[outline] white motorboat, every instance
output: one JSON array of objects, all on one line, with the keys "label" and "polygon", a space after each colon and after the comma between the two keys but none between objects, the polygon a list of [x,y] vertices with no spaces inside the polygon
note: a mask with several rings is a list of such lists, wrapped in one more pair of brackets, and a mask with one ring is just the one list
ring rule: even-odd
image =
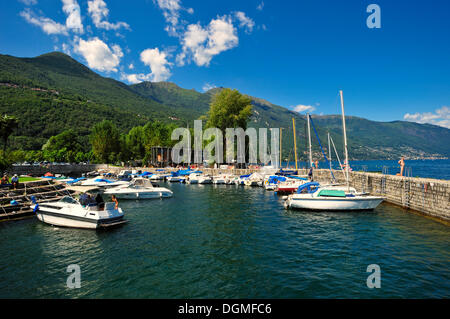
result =
[{"label": "white motorboat", "polygon": [[168,178],[167,176],[167,181],[172,183],[177,182],[181,182],[181,177],[179,176],[169,176]]},{"label": "white motorboat", "polygon": [[167,188],[159,187],[154,187],[148,179],[142,178],[137,178],[132,180],[130,184],[125,186],[120,186],[112,188],[107,189],[103,194],[110,195],[115,195],[119,199],[148,199],[165,198],[169,198],[173,196],[173,192]]},{"label": "white motorboat", "polygon": [[250,174],[246,175],[242,175],[238,177],[238,178],[234,180],[236,185],[245,185],[245,181],[249,179],[248,178],[252,175]]},{"label": "white motorboat", "polygon": [[212,178],[208,175],[200,175],[198,179],[198,184],[212,184],[213,182]]},{"label": "white motorboat", "polygon": [[188,176],[187,183],[192,184],[198,184],[199,180],[200,177],[202,176],[201,173],[192,173]]},{"label": "white motorboat", "polygon": [[81,205],[79,201],[69,196],[64,196],[61,200],[54,202],[44,202],[31,205],[31,207],[35,212],[39,220],[45,223],[56,226],[67,227],[93,229],[104,228],[121,225],[127,222],[123,219],[124,214],[121,208],[115,209],[115,203],[104,203],[103,207],[95,204],[85,206]]},{"label": "white motorboat", "polygon": [[330,211],[365,210],[371,210],[377,207],[384,199],[384,197],[372,196],[356,192],[355,188],[343,186],[321,186],[316,182],[309,182],[299,187],[297,193],[289,196],[288,197],[285,203],[285,208],[292,208],[310,210]]},{"label": "white motorboat", "polygon": [[239,178],[238,176],[230,175],[226,178],[226,184],[228,185],[232,185],[236,184]]},{"label": "white motorboat", "polygon": [[264,188],[267,190],[271,191],[275,191],[280,183],[286,181],[287,179],[287,178],[283,176],[273,175],[269,175],[264,177]]},{"label": "white motorboat", "polygon": [[264,176],[258,173],[253,173],[244,181],[244,185],[249,186],[262,186],[262,181],[263,183]]},{"label": "white motorboat", "polygon": [[216,175],[218,176],[213,176],[213,184],[226,184],[226,179],[228,178],[224,175]]},{"label": "white motorboat", "polygon": [[150,176],[149,179],[153,181],[164,180],[164,176],[161,174],[154,174]]},{"label": "white motorboat", "polygon": [[94,186],[102,188],[109,188],[113,187],[120,186],[128,185],[130,183],[127,181],[114,181],[102,178],[95,177],[97,178],[86,179],[88,180],[82,180],[77,183],[72,184],[74,185],[81,186],[88,186],[90,187]]}]

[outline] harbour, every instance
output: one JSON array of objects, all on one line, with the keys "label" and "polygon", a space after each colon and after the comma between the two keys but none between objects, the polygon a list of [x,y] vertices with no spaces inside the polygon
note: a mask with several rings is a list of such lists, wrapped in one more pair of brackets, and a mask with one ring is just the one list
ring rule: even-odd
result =
[{"label": "harbour", "polygon": [[[2,298],[335,298],[448,298],[450,277],[449,226],[409,213],[389,204],[382,204],[373,211],[353,213],[318,213],[284,209],[282,199],[260,187],[245,187],[230,185],[195,185],[161,182],[175,193],[171,200],[121,201],[120,206],[126,213],[128,223],[119,228],[104,232],[54,227],[38,222],[35,218],[0,224],[1,243],[0,278],[0,294]],[[81,268],[82,288],[70,290],[66,287],[66,266],[77,263]],[[379,264],[382,271],[382,289],[368,289],[366,267],[374,263]]]}]

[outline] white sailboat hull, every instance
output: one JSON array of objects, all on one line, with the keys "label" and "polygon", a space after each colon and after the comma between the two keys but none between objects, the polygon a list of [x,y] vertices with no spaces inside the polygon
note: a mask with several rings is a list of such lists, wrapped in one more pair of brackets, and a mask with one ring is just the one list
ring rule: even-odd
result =
[{"label": "white sailboat hull", "polygon": [[343,198],[322,198],[324,197],[316,198],[290,198],[287,203],[288,207],[299,209],[310,210],[331,211],[368,210],[372,210],[376,208],[383,200],[383,198],[370,196],[362,198],[353,198],[349,197]]}]

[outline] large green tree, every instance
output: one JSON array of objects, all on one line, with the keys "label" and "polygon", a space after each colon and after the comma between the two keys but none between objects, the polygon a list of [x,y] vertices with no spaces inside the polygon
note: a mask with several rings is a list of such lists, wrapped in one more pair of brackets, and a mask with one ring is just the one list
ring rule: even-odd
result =
[{"label": "large green tree", "polygon": [[69,151],[78,152],[83,149],[81,143],[80,143],[78,134],[72,129],[63,132],[55,136],[52,136],[43,147],[43,150],[47,150],[51,151],[58,150],[65,148]]},{"label": "large green tree", "polygon": [[112,122],[108,120],[104,120],[93,127],[90,137],[90,141],[92,146],[92,150],[96,158],[103,163],[108,163],[112,161],[116,155],[120,153],[121,149],[121,142],[120,133],[116,126]]},{"label": "large green tree", "polygon": [[[217,128],[221,130],[223,139],[222,144],[225,149],[225,154],[232,151],[226,147],[226,128],[241,128],[245,131],[247,128],[247,123],[252,115],[252,99],[246,95],[242,95],[238,90],[227,89],[223,89],[214,96],[210,105],[210,109],[207,115],[206,128]],[[248,150],[248,140],[246,143],[246,150]],[[211,143],[212,140],[203,142]],[[232,147],[236,150],[236,144]]]},{"label": "large green tree", "polygon": [[0,136],[4,143],[3,148],[4,154],[6,151],[8,139],[9,137],[18,126],[18,120],[17,118],[13,116],[9,116],[5,114],[0,119]]},{"label": "large green tree", "polygon": [[234,128],[239,127],[245,130],[247,127],[247,123],[252,114],[252,109],[251,98],[245,95],[242,95],[239,91],[226,88],[217,93],[214,97],[210,105],[210,109],[208,113],[206,126],[219,128],[224,133],[226,128]]}]

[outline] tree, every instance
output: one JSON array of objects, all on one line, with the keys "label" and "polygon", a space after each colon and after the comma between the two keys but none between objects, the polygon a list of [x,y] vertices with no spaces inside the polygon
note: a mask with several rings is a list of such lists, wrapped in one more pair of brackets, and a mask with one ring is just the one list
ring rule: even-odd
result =
[{"label": "tree", "polygon": [[103,163],[107,163],[114,158],[115,154],[120,153],[120,147],[121,143],[120,138],[120,134],[116,126],[112,122],[108,120],[104,120],[93,127],[90,137],[90,141],[92,146],[92,150],[96,158]]},{"label": "tree", "polygon": [[18,120],[17,118],[13,116],[9,116],[5,114],[0,119],[0,136],[4,142],[3,149],[4,154],[6,151],[8,138],[18,126]]},{"label": "tree", "polygon": [[227,89],[222,90],[215,95],[210,105],[210,109],[208,113],[206,127],[210,128],[213,127],[219,128],[224,133],[226,128],[234,128],[239,127],[245,130],[247,127],[247,123],[252,114],[252,109],[251,98],[242,94],[237,90]]},{"label": "tree", "polygon": [[[241,128],[245,131],[247,128],[247,123],[252,114],[252,101],[250,97],[243,95],[237,90],[227,89],[222,90],[215,95],[210,105],[210,109],[207,116],[206,128],[217,128],[222,132],[223,144],[226,148],[226,128]],[[246,149],[248,149],[248,143],[246,140]],[[209,144],[211,140],[206,142]],[[227,149],[226,152],[231,151]]]},{"label": "tree", "polygon": [[141,160],[143,159],[145,155],[144,134],[144,127],[140,126],[139,126],[132,128],[129,132],[126,137],[126,145],[128,150],[130,154],[131,159],[137,160]]},{"label": "tree", "polygon": [[79,140],[78,134],[72,129],[63,132],[55,136],[52,136],[43,147],[42,149],[52,151],[56,150],[57,151],[64,148],[68,151],[77,152],[82,150],[82,146]]}]

